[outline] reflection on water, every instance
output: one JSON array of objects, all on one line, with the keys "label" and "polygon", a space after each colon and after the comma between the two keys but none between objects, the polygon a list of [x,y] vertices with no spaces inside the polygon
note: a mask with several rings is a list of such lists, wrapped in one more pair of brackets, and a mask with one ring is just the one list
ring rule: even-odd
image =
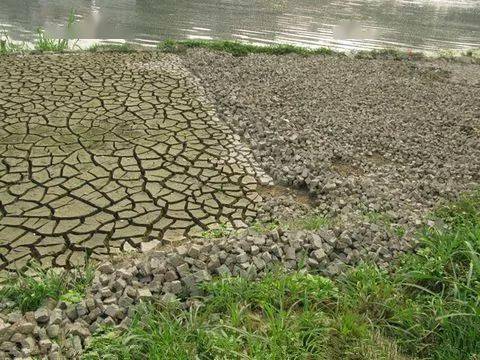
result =
[{"label": "reflection on water", "polygon": [[459,48],[480,47],[480,1],[475,0],[171,0],[0,0],[0,23],[14,40],[32,41],[38,26],[59,37],[65,34],[65,25],[69,12],[74,8],[76,17],[74,28],[75,37],[86,39],[125,39],[147,45],[168,38],[236,39],[259,43],[288,43],[306,46],[328,46],[334,48],[349,49],[387,47],[391,46],[427,50],[443,48]]}]

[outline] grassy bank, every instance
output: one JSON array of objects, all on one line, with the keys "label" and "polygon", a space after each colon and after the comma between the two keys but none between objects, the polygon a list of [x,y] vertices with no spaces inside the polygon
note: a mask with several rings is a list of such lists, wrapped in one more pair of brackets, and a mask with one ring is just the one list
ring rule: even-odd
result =
[{"label": "grassy bank", "polygon": [[[161,52],[183,54],[189,49],[200,48],[227,53],[237,56],[245,56],[251,54],[283,55],[294,54],[304,56],[320,55],[327,56],[351,56],[358,59],[380,59],[404,61],[409,60],[419,60],[429,58],[422,52],[407,51],[396,49],[380,49],[356,51],[347,54],[343,52],[324,47],[316,48],[309,48],[285,44],[259,45],[227,40],[202,40],[192,39],[190,40],[166,40],[159,43],[155,49]],[[81,49],[77,44],[78,40],[54,39],[42,30],[37,29],[37,38],[32,47],[11,41],[7,33],[0,33],[0,55],[35,52],[54,52],[58,53],[70,51],[108,52],[129,53],[150,49],[128,43],[118,44],[96,44],[86,49]],[[471,49],[466,51],[451,51],[447,50],[438,52],[433,58],[439,58],[450,61],[454,61],[459,58],[469,58],[476,61],[480,61],[480,49]],[[67,24],[68,29],[73,24],[71,15]]]},{"label": "grassy bank", "polygon": [[316,48],[308,48],[286,44],[262,45],[257,45],[235,41],[225,40],[194,40],[167,40],[162,42],[157,45],[157,49],[162,52],[173,53],[183,53],[188,49],[200,48],[227,53],[237,56],[243,56],[251,54],[285,55],[294,54],[305,56],[319,55],[328,56],[351,56],[357,59],[379,59],[403,61],[410,60],[419,60],[432,58],[453,61],[463,58],[468,58],[475,61],[480,61],[480,49],[472,49],[464,51],[445,50],[438,52],[432,56],[428,56],[424,53],[416,51],[395,49],[393,48],[353,51],[348,53],[324,47]]},{"label": "grassy bank", "polygon": [[480,193],[476,193],[443,207],[433,215],[439,227],[425,229],[420,239],[420,247],[416,253],[407,255],[395,268],[394,272],[388,273],[371,264],[362,264],[334,280],[311,274],[272,271],[270,275],[256,282],[238,278],[222,278],[204,285],[207,295],[199,304],[186,310],[175,304],[143,304],[139,306],[132,325],[124,332],[108,329],[96,334],[84,358],[91,359],[325,359],[479,359],[480,352]]},{"label": "grassy bank", "polygon": [[23,312],[34,311],[44,304],[47,299],[61,300],[72,303],[80,302],[84,297],[86,290],[93,280],[95,270],[92,266],[88,265],[82,268],[74,269],[67,271],[56,269],[51,269],[45,270],[37,263],[33,263],[15,276],[10,276],[7,280],[1,284],[0,291],[0,299],[10,301],[12,305],[11,309],[18,309]]},{"label": "grassy bank", "polygon": [[217,51],[226,52],[236,56],[242,56],[250,54],[260,54],[279,55],[294,54],[307,56],[308,55],[329,55],[340,54],[328,48],[320,47],[322,48],[312,49],[296,46],[283,44],[264,46],[256,45],[234,41],[220,40],[181,40],[177,41],[167,40],[157,45],[159,51],[166,52],[171,52],[175,53],[182,52],[189,48],[202,48]]}]

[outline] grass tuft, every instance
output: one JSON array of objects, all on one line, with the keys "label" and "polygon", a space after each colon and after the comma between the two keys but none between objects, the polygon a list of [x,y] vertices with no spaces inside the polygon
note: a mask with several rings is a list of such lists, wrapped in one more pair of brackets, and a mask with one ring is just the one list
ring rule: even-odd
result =
[{"label": "grass tuft", "polygon": [[122,43],[124,44],[95,44],[88,48],[88,51],[93,52],[113,52],[126,53],[130,53],[135,52],[135,49],[130,45],[126,43]]},{"label": "grass tuft", "polygon": [[81,301],[84,295],[86,288],[91,284],[94,274],[94,270],[90,265],[86,265],[83,269],[76,269],[68,271],[61,271],[57,269],[51,269],[45,270],[37,263],[33,263],[28,267],[0,285],[0,298],[9,300],[13,302],[14,307],[18,308],[23,312],[35,310],[41,306],[46,299],[51,298],[57,300],[62,300],[73,303]]},{"label": "grass tuft", "polygon": [[2,31],[4,32],[0,32],[0,55],[6,55],[8,54],[24,52],[27,48],[25,44],[21,42],[21,44],[13,42],[9,37],[6,31]]},{"label": "grass tuft", "polygon": [[311,215],[299,218],[289,221],[284,224],[284,228],[288,230],[305,230],[312,231],[319,230],[326,227],[330,224],[330,220],[326,217],[322,215]]},{"label": "grass tuft", "polygon": [[37,29],[37,40],[35,44],[35,49],[39,51],[46,52],[62,52],[68,49],[69,45],[67,39],[53,39],[48,36],[43,29]]},{"label": "grass tuft", "polygon": [[412,50],[405,51],[394,49],[378,49],[380,50],[375,50],[357,51],[354,56],[358,59],[376,59],[395,60],[399,61],[410,60],[420,60],[425,59],[425,54],[418,52],[410,51]]},{"label": "grass tuft", "polygon": [[227,237],[235,230],[228,224],[224,223],[220,223],[217,227],[202,232],[202,237],[208,239],[215,239]]}]

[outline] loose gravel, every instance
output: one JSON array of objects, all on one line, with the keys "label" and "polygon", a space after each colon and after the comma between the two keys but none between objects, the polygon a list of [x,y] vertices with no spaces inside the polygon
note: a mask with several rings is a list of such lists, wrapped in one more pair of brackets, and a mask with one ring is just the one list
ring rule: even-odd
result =
[{"label": "loose gravel", "polygon": [[395,237],[412,239],[413,230],[424,222],[426,214],[442,199],[452,199],[461,192],[475,188],[480,181],[480,65],[471,63],[454,63],[443,60],[403,61],[373,59],[363,60],[346,57],[316,57],[252,55],[237,57],[222,53],[196,50],[183,55],[183,63],[199,77],[214,99],[220,116],[252,149],[257,160],[278,183],[308,191],[322,212],[339,220],[345,230],[367,235],[372,223],[385,225],[396,234],[387,239],[398,247]]}]

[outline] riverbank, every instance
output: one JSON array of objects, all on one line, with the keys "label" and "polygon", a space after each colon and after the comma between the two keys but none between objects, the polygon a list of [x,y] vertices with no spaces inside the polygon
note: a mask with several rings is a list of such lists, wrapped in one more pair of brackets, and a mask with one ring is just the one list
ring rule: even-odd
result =
[{"label": "riverbank", "polygon": [[297,232],[274,230],[261,234],[252,229],[216,239],[207,238],[176,247],[160,249],[140,257],[102,263],[96,271],[63,276],[53,271],[36,273],[36,282],[26,278],[11,282],[1,292],[3,310],[0,314],[0,353],[4,358],[36,356],[52,359],[136,359],[143,356],[154,359],[233,358],[254,359],[258,358],[289,359],[308,357],[331,359],[473,359],[479,352],[480,316],[478,312],[480,232],[480,194],[476,192],[465,196],[459,201],[437,209],[434,218],[444,226],[425,228],[416,253],[409,253],[386,272],[370,262],[347,270],[334,278],[323,277],[318,273],[335,241],[327,231],[309,231]]},{"label": "riverbank", "polygon": [[[230,44],[225,51],[210,51],[202,46],[224,49],[224,42],[213,45],[171,43],[160,51],[135,51],[127,47],[98,47],[89,52],[0,56],[1,183],[0,252],[1,266],[12,271],[35,258],[44,267],[81,267],[87,262],[87,275],[55,275],[57,270],[40,270],[8,285],[2,293],[0,324],[1,356],[80,357],[85,350],[94,359],[96,348],[117,357],[116,336],[142,353],[177,349],[160,334],[151,345],[146,342],[134,311],[141,301],[180,299],[182,308],[163,313],[148,307],[142,310],[156,327],[176,325],[170,335],[189,334],[183,354],[186,358],[195,353],[235,355],[253,357],[259,351],[283,358],[285,345],[269,328],[279,321],[299,330],[295,341],[297,354],[343,358],[364,352],[366,358],[424,357],[431,351],[457,358],[461,347],[478,354],[477,339],[463,325],[478,329],[474,306],[477,276],[479,199],[475,195],[452,206],[441,207],[478,187],[480,170],[480,66],[471,55],[456,59],[427,59],[387,52],[354,57],[333,53],[310,54],[291,47],[260,48]],[[277,308],[275,291],[266,291],[260,308],[249,298],[235,298],[236,310],[246,305],[249,319],[261,313],[253,326],[219,315],[211,302],[243,289],[252,293],[285,285],[288,293],[299,290],[304,296],[327,289],[326,299],[316,299],[304,314],[295,306],[285,322],[284,305],[299,302],[294,294]],[[312,343],[304,339],[319,335],[317,329],[332,330],[332,341],[344,335],[338,354],[333,351],[335,343]],[[191,324],[187,309],[196,309],[196,295],[213,295],[202,301],[199,323]],[[371,265],[353,270],[354,283],[361,287],[349,294],[349,281],[337,280],[365,261]],[[221,343],[204,343],[187,331],[210,333]],[[135,334],[115,331],[93,335],[105,326],[131,327]],[[325,323],[304,323],[314,309],[325,316]],[[238,335],[247,329],[240,337],[217,335],[225,322]],[[269,275],[273,264],[294,275]],[[234,276],[231,280],[206,285],[216,276]],[[387,331],[396,326],[403,333],[411,331],[405,338]],[[246,290],[242,278],[259,280]],[[378,298],[393,308],[374,308]],[[410,265],[398,265],[405,252]],[[410,294],[410,283],[423,291]],[[444,291],[461,287],[466,292]],[[143,250],[143,255],[124,253]],[[92,276],[92,266],[101,265]],[[345,341],[353,335],[358,342]]]},{"label": "riverbank", "polygon": [[[343,246],[332,260],[337,264],[353,265],[361,259],[373,259],[384,267],[393,259],[413,246],[413,233],[428,220],[425,215],[438,202],[451,200],[461,192],[471,190],[479,182],[478,99],[479,70],[474,55],[464,56],[467,60],[434,59],[388,51],[353,57],[322,49],[315,51],[289,46],[261,47],[228,42],[163,42],[160,53],[153,51],[139,52],[127,46],[96,46],[89,52],[35,55],[11,55],[4,58],[5,74],[21,59],[23,64],[62,61],[71,71],[70,77],[76,81],[84,68],[74,69],[75,61],[97,61],[99,72],[112,70],[102,68],[111,60],[131,71],[130,62],[175,62],[185,76],[196,76],[191,86],[202,86],[208,98],[207,104],[221,119],[222,131],[231,133],[247,145],[245,151],[255,168],[260,164],[277,181],[275,186],[264,186],[270,180],[257,179],[262,186],[255,188],[263,198],[260,208],[250,207],[248,218],[238,213],[233,220],[226,216],[200,224],[190,216],[196,235],[212,226],[233,226],[257,221],[271,227],[288,218],[318,217],[342,239]],[[86,143],[88,156],[99,156],[106,151],[95,148],[100,138],[74,134],[80,140],[78,152]],[[43,237],[21,245],[31,249],[10,257],[25,262],[31,257],[44,258],[31,245],[42,241]],[[83,263],[82,248],[70,242],[69,249],[76,253],[74,261],[70,261],[71,254],[62,257],[59,266]],[[119,243],[120,250],[142,247],[144,231],[137,228],[135,239]],[[96,211],[108,211],[114,201],[100,191],[95,192],[102,201]],[[7,231],[4,239],[10,252],[12,241],[20,242],[15,232]],[[96,90],[87,92],[84,103],[88,107],[96,101]],[[61,239],[51,245],[59,257],[64,252]],[[147,224],[148,242],[161,242]],[[89,250],[109,241],[108,236],[90,243]],[[155,117],[159,110],[142,109],[145,115]],[[173,238],[181,239],[183,228],[175,229]],[[82,117],[92,109],[73,109]],[[62,98],[66,102],[77,93],[66,92]],[[107,226],[116,220],[111,214],[106,214]],[[127,108],[128,116],[135,118],[135,107]],[[116,110],[107,112],[112,116],[124,106],[120,101]],[[15,137],[15,132],[5,131],[7,138]],[[88,136],[91,132],[83,125],[79,126]],[[94,201],[88,200],[86,207],[97,206]],[[137,74],[139,88],[143,74]],[[122,97],[129,96],[125,87]],[[132,147],[139,141],[132,139]],[[92,167],[106,167],[93,163]],[[133,72],[144,72],[140,67]],[[105,228],[106,235],[113,230]]]}]

